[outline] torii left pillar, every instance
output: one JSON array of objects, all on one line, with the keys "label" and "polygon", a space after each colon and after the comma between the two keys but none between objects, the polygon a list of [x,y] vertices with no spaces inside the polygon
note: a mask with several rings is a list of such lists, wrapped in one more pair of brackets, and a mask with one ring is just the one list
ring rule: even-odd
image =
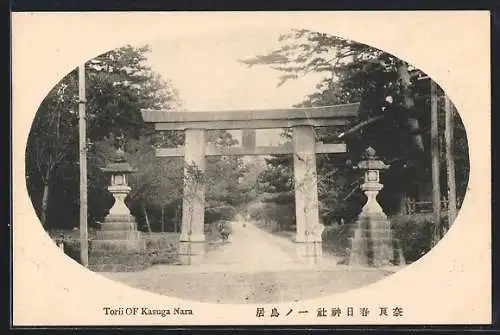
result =
[{"label": "torii left pillar", "polygon": [[182,225],[179,243],[179,260],[182,265],[198,264],[203,261],[205,253],[204,219],[205,203],[205,186],[204,181],[205,163],[206,129],[186,129],[185,133],[184,160],[185,164],[184,169],[184,183],[183,206]]}]

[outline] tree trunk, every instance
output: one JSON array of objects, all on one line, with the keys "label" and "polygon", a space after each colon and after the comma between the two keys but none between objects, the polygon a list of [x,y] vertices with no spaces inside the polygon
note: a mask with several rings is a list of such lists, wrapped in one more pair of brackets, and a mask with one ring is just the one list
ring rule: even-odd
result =
[{"label": "tree trunk", "polygon": [[145,216],[146,223],[149,234],[150,233],[152,232],[150,224],[149,219],[146,208],[143,204],[142,206],[143,212]]},{"label": "tree trunk", "polygon": [[42,224],[43,227],[47,226],[46,225],[47,212],[48,206],[49,192],[50,188],[48,179],[44,183],[41,209],[40,220]]},{"label": "tree trunk", "polygon": [[408,199],[407,194],[406,192],[402,192],[400,195],[399,211],[399,215],[404,215],[408,214],[407,211],[407,203]]},{"label": "tree trunk", "polygon": [[439,154],[440,156],[439,141],[438,116],[438,107],[437,84],[431,80],[431,154],[432,185],[432,199],[433,207],[434,225],[432,246],[436,245],[439,241],[441,237],[441,201],[440,178],[440,169]]},{"label": "tree trunk", "polygon": [[454,221],[456,216],[457,207],[456,194],[455,165],[453,148],[453,108],[450,99],[446,94],[445,99],[445,137],[446,159],[447,176],[448,190],[448,227],[450,228]]},{"label": "tree trunk", "polygon": [[[401,62],[398,68],[398,75],[403,87],[404,102],[404,107],[409,110],[413,109],[415,106],[414,100],[411,94],[410,90],[411,82],[411,78],[409,73],[407,64],[405,62]],[[413,140],[419,152],[422,153],[424,152],[424,148],[422,139],[422,135],[420,133],[420,125],[418,119],[410,115],[408,118],[408,126],[412,134]]]},{"label": "tree trunk", "polygon": [[164,206],[162,206],[161,209],[161,232],[163,233],[165,231],[164,228]]},{"label": "tree trunk", "polygon": [[178,217],[179,209],[178,211],[178,206],[175,206],[175,211],[173,223],[174,223],[174,232],[177,233],[178,231],[178,224],[179,220]]}]

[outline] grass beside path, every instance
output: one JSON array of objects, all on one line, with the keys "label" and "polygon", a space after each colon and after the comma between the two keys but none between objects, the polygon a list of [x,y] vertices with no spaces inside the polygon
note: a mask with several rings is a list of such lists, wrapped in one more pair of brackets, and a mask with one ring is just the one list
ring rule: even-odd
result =
[{"label": "grass beside path", "polygon": [[[96,237],[95,229],[89,229],[89,269],[98,272],[131,272],[143,270],[158,264],[176,264],[178,261],[178,242],[180,233],[166,232],[143,232],[142,237],[146,242],[146,250],[139,252],[129,252],[125,251],[113,252],[111,251],[99,252],[92,249],[92,241]],[[67,256],[80,263],[80,234],[79,230],[53,230],[48,232],[51,238],[55,241],[64,236],[64,251]],[[210,231],[206,232],[207,244],[207,249],[211,250],[217,247],[217,244],[209,243],[215,238]]]},{"label": "grass beside path", "polygon": [[[146,243],[146,250],[140,252],[136,251],[126,252],[128,251],[97,251],[92,249],[92,241],[95,237],[95,230],[89,230],[89,269],[93,271],[130,272],[142,270],[156,264],[173,264],[177,262],[178,254],[177,250],[179,233],[143,233],[142,236]],[[54,241],[64,235],[64,251],[66,255],[80,263],[80,243],[78,230],[68,230],[66,231],[52,231],[48,233]]]}]

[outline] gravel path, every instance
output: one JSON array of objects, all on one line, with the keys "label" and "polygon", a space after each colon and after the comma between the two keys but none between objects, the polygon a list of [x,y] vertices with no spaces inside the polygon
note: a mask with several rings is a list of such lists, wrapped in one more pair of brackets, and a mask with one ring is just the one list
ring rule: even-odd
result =
[{"label": "gravel path", "polygon": [[275,236],[256,227],[250,223],[234,222],[232,234],[229,243],[220,245],[207,253],[204,264],[187,266],[165,265],[157,265],[142,271],[130,273],[100,273],[105,276],[133,287],[184,299],[206,302],[231,303],[273,303],[294,301],[342,292],[368,284],[381,279],[395,271],[384,269],[349,269],[344,266],[337,265],[335,260],[330,256],[325,256],[323,261],[316,265],[302,264],[296,261],[294,243],[285,238]]},{"label": "gravel path", "polygon": [[[287,238],[276,236],[257,227],[250,222],[232,222],[232,229],[233,231],[228,243],[220,245],[212,251],[208,252],[205,258],[204,266],[209,267],[214,270],[223,266],[225,271],[230,270],[234,272],[251,272],[274,271],[296,269],[305,269],[305,265],[298,261],[296,255],[296,245]],[[335,259],[330,256],[324,258],[321,262],[322,266],[332,269],[337,267]]]}]

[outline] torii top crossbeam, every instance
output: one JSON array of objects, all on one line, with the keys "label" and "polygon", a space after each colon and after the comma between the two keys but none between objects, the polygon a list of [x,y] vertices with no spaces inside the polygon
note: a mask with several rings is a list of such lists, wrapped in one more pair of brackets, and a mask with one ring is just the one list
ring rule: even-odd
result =
[{"label": "torii top crossbeam", "polygon": [[253,110],[176,112],[174,111],[145,109],[141,110],[142,116],[145,122],[151,123],[155,123],[155,129],[160,131],[165,130],[184,130],[189,128],[210,130],[221,129],[256,129],[289,128],[294,126],[305,125],[316,127],[324,127],[345,125],[350,120],[358,115],[359,103],[319,107]]},{"label": "torii top crossbeam", "polygon": [[[312,127],[320,127],[339,126],[347,124],[350,120],[358,115],[359,103],[321,107],[280,109],[227,111],[209,111],[177,112],[165,110],[141,110],[144,121],[148,123],[154,123],[156,131],[173,130],[188,130],[190,134],[197,129],[200,130],[241,129],[247,132],[251,132],[255,129],[294,128],[305,126],[312,131]],[[275,147],[255,147],[255,136],[249,141],[243,140],[243,147],[218,148],[208,142],[203,150],[204,154],[208,156],[231,155],[251,155],[284,154],[292,153],[302,146],[301,142],[305,141],[304,136],[310,137],[314,134],[302,135],[294,136],[295,145],[287,145]],[[316,153],[339,153],[347,151],[344,143],[325,144],[318,141],[312,150]],[[185,155],[185,147],[156,149],[156,155],[160,157],[181,157]],[[201,136],[197,141],[201,141]]]}]

